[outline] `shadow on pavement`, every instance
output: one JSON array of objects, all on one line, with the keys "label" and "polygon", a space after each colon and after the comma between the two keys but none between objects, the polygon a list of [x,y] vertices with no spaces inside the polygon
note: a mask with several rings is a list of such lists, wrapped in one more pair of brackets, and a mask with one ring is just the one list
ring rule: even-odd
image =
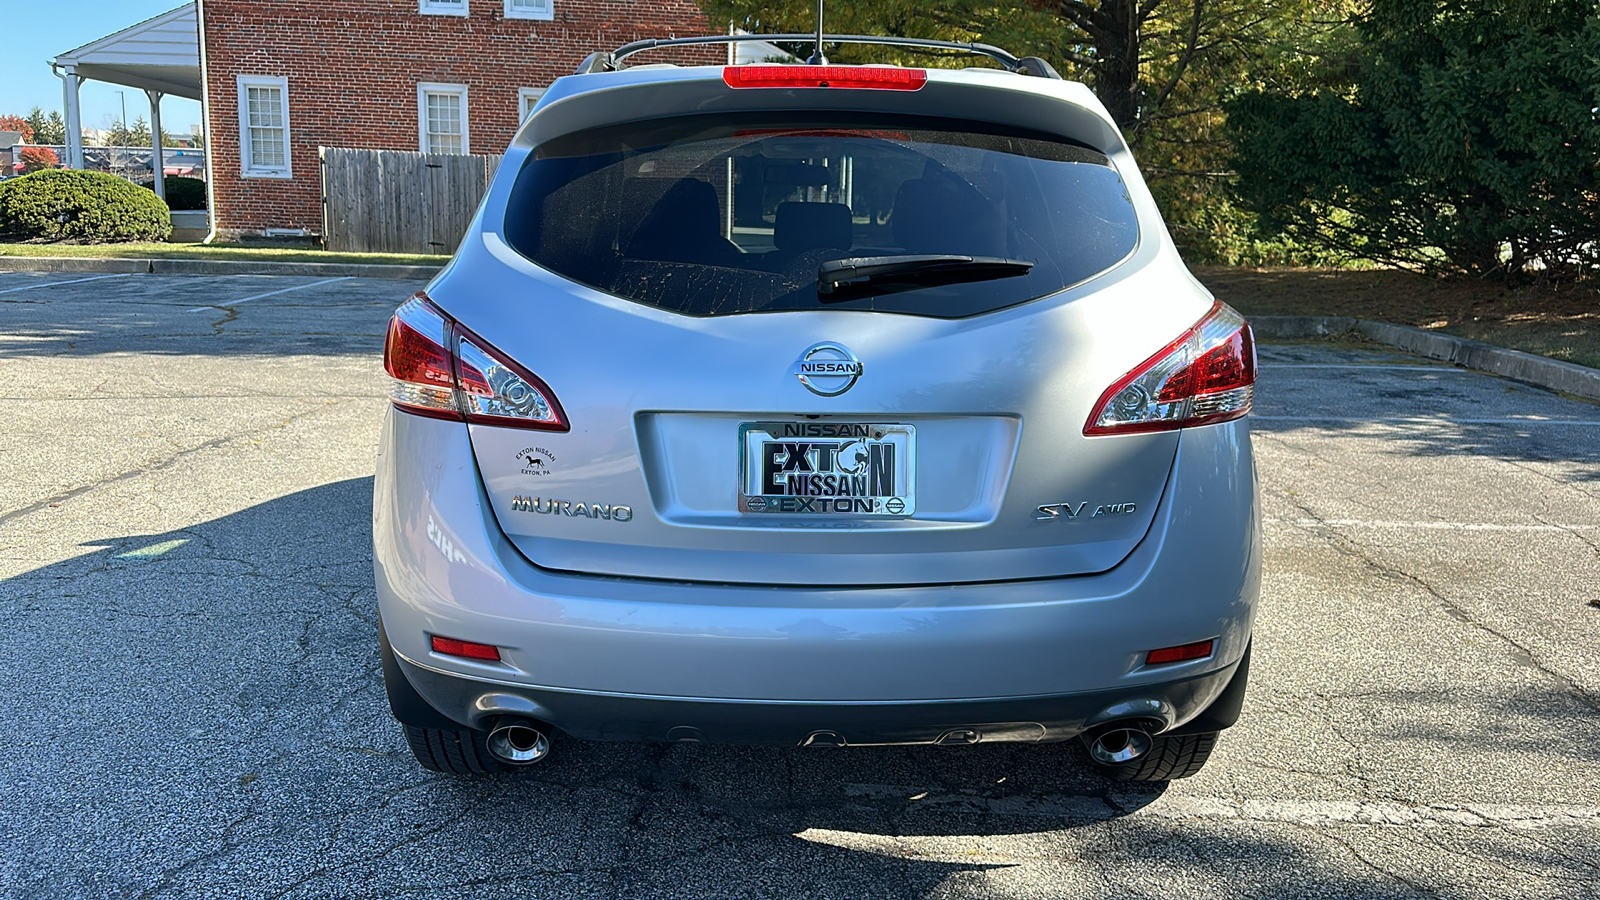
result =
[{"label": "shadow on pavement", "polygon": [[319,486],[170,534],[108,535],[81,556],[0,581],[0,668],[10,681],[0,700],[9,749],[0,761],[7,852],[0,856],[0,894],[19,896],[410,896],[834,897],[1092,893],[1102,896],[1168,896],[1167,887],[1228,884],[1234,896],[1393,897],[1414,894],[1404,882],[1348,862],[1336,842],[1291,826],[1265,830],[1244,822],[1176,821],[1142,813],[1166,788],[1115,786],[1088,769],[1075,744],[813,750],[558,741],[550,760],[521,775],[475,780],[431,775],[414,764],[386,707],[377,657],[369,543],[370,477]]},{"label": "shadow on pavement", "polygon": [[[1578,485],[1600,480],[1600,427],[1551,425],[1483,424],[1446,420],[1391,426],[1384,423],[1343,420],[1288,421],[1252,418],[1251,431],[1286,436],[1314,427],[1320,434],[1362,431],[1366,439],[1383,441],[1383,453],[1404,456],[1443,458],[1480,457],[1508,462],[1566,464],[1563,470],[1547,472],[1553,478]],[[1600,410],[1595,410],[1593,418],[1600,419]]]}]

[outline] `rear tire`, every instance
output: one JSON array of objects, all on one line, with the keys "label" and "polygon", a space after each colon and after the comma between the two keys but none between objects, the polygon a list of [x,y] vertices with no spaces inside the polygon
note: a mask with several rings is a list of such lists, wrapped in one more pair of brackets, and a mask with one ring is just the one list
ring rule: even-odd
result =
[{"label": "rear tire", "polygon": [[1143,782],[1166,781],[1193,776],[1198,773],[1208,760],[1217,742],[1218,732],[1186,735],[1157,735],[1152,737],[1152,745],[1148,751],[1128,763],[1117,765],[1106,765],[1091,760],[1091,764],[1104,775],[1114,780]]},{"label": "rear tire", "polygon": [[463,729],[446,729],[403,725],[405,736],[412,752],[420,765],[432,771],[456,775],[484,775],[510,772],[518,768],[503,763],[489,752],[486,742],[487,735],[479,731]]}]

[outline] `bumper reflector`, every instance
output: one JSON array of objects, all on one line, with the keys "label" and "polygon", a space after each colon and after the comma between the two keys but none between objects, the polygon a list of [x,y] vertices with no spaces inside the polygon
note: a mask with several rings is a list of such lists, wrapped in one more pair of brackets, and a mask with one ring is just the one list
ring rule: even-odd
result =
[{"label": "bumper reflector", "polygon": [[1214,640],[1208,640],[1172,647],[1148,651],[1146,659],[1146,665],[1158,665],[1200,659],[1212,655]]},{"label": "bumper reflector", "polygon": [[441,654],[480,660],[499,661],[501,657],[497,646],[449,638],[435,635],[430,638],[433,651]]}]

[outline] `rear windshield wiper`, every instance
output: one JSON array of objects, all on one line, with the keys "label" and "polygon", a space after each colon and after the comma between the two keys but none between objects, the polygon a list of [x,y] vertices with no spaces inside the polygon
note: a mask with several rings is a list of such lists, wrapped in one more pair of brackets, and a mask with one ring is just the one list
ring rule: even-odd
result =
[{"label": "rear windshield wiper", "polygon": [[819,266],[817,288],[822,303],[843,302],[849,299],[846,295],[870,288],[877,291],[914,289],[934,285],[990,280],[1026,274],[1035,264],[1028,261],[997,257],[977,257],[958,255],[887,255],[836,259],[824,262]]}]

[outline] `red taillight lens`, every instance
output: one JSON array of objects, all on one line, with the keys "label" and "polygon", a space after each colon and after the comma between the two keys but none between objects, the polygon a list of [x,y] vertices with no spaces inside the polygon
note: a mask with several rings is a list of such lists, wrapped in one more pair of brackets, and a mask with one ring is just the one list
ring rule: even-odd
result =
[{"label": "red taillight lens", "polygon": [[540,379],[446,316],[421,293],[399,308],[390,322],[385,348],[385,370],[392,376],[391,399],[398,408],[419,414],[485,424],[559,431],[570,430],[552,391]]},{"label": "red taillight lens", "polygon": [[1146,656],[1146,665],[1155,665],[1187,661],[1209,657],[1213,651],[1213,639],[1178,646],[1149,651]]},{"label": "red taillight lens", "polygon": [[411,412],[437,417],[460,419],[455,397],[455,379],[450,355],[446,349],[451,329],[449,321],[435,308],[420,297],[414,297],[396,311],[391,319],[385,342],[384,364],[387,372],[394,380],[391,386],[391,398],[396,406]]},{"label": "red taillight lens", "polygon": [[473,659],[491,661],[500,661],[499,649],[495,646],[434,635],[430,638],[433,651],[441,654]]},{"label": "red taillight lens", "polygon": [[1226,421],[1244,416],[1250,411],[1257,370],[1252,330],[1240,314],[1219,301],[1200,322],[1103,392],[1083,430],[1087,436],[1160,431]]},{"label": "red taillight lens", "polygon": [[842,88],[915,91],[921,89],[928,79],[924,69],[866,66],[756,65],[730,66],[724,68],[724,81],[731,88]]}]

